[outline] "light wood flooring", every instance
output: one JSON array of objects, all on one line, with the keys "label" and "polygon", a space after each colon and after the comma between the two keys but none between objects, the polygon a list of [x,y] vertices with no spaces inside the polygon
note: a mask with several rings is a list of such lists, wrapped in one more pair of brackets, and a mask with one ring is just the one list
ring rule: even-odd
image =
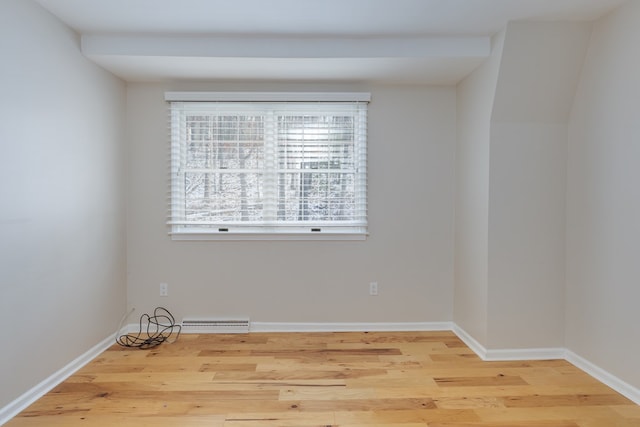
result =
[{"label": "light wood flooring", "polygon": [[262,427],[282,426],[293,427],[472,427],[513,427],[640,427],[640,407],[563,360],[500,362],[483,362],[451,332],[367,333],[264,333],[215,335],[181,335],[177,342],[146,350],[129,350],[115,345],[7,423],[6,427],[40,426],[55,427],[95,426]]}]

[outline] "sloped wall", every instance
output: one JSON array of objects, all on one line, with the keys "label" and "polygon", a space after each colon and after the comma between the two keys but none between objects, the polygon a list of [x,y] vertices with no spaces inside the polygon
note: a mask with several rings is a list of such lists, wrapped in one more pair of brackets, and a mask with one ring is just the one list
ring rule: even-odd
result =
[{"label": "sloped wall", "polygon": [[456,157],[455,264],[454,304],[454,321],[482,345],[487,345],[488,262],[489,175],[491,131],[490,122],[505,36],[504,31],[493,37],[491,56],[486,62],[457,86],[457,138]]}]

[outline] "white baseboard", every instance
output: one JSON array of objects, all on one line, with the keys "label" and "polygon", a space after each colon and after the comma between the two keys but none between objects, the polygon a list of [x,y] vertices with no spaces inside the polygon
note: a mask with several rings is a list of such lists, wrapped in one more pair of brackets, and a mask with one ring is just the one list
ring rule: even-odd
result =
[{"label": "white baseboard", "polygon": [[487,351],[485,347],[480,344],[480,343],[464,330],[454,323],[452,328],[452,332],[458,336],[471,350],[483,360],[486,360]]},{"label": "white baseboard", "polygon": [[85,365],[94,359],[114,343],[114,335],[112,334],[99,343],[35,386],[4,407],[0,408],[0,426],[8,421],[55,387],[61,383]]},{"label": "white baseboard", "polygon": [[450,331],[452,327],[452,322],[421,322],[373,323],[316,323],[272,322],[251,322],[250,327],[250,332],[337,332],[396,331],[400,332],[405,331]]},{"label": "white baseboard", "polygon": [[564,348],[536,348],[514,349],[487,349],[459,326],[453,325],[453,332],[484,361],[499,361],[522,360],[539,360],[564,359],[566,352]]},{"label": "white baseboard", "polygon": [[502,349],[488,350],[470,335],[456,324],[453,324],[452,331],[471,349],[483,360],[488,361],[529,360],[537,360],[560,359],[566,360],[585,372],[629,399],[640,406],[640,389],[636,388],[569,350],[565,348],[541,348],[519,349]]},{"label": "white baseboard", "polygon": [[629,399],[638,405],[640,405],[640,389],[636,388],[597,366],[589,361],[567,349],[566,352],[566,360],[585,372]]},{"label": "white baseboard", "polygon": [[529,348],[525,349],[501,349],[487,350],[485,355],[484,360],[489,361],[499,361],[522,360],[541,360],[564,359],[566,353],[564,348]]}]

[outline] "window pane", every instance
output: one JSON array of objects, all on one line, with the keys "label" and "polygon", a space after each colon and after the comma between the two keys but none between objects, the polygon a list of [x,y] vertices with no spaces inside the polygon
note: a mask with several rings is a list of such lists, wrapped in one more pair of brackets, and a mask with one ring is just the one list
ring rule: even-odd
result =
[{"label": "window pane", "polygon": [[279,116],[278,149],[279,167],[287,169],[301,169],[316,162],[324,162],[324,168],[335,169],[352,169],[354,165],[354,122],[352,116],[321,116]]},{"label": "window pane", "polygon": [[227,221],[258,221],[262,220],[263,175],[255,173],[185,173],[185,214],[187,221],[208,221],[212,222]]},{"label": "window pane", "polygon": [[264,129],[262,116],[210,116],[187,116],[187,144],[186,169],[258,169],[263,167],[264,153],[263,133]]},{"label": "window pane", "polygon": [[284,115],[278,117],[279,140],[286,141],[350,141],[354,139],[354,121],[352,116],[316,115]]},{"label": "window pane", "polygon": [[[318,115],[316,116],[279,116],[278,164],[280,169],[291,173],[281,173],[279,179],[279,194],[278,219],[288,221],[343,221],[355,218],[355,158],[354,125],[353,117],[347,116]],[[331,173],[340,171],[344,173]]]},{"label": "window pane", "polygon": [[286,221],[330,221],[349,220],[355,218],[355,174],[349,173],[322,173],[301,172],[297,173],[284,173],[279,176],[279,200],[278,219]]},{"label": "window pane", "polygon": [[193,142],[188,144],[187,150],[186,169],[260,169],[263,167],[264,155],[264,148],[262,142],[257,143],[245,142],[213,142],[200,143]]}]

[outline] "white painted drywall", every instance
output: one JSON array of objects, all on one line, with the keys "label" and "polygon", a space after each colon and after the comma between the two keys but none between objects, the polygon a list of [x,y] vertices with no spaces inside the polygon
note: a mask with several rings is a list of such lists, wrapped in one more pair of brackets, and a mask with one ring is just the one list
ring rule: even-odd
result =
[{"label": "white painted drywall", "polygon": [[638,307],[640,299],[640,155],[640,78],[640,57],[638,46],[640,39],[640,2],[629,1],[610,15],[596,22],[574,103],[569,124],[567,223],[567,274],[566,345],[570,350],[636,387],[640,387],[640,370],[638,364],[640,349],[640,319]]},{"label": "white painted drywall", "polygon": [[569,113],[577,86],[578,76],[582,66],[589,40],[591,25],[587,22],[536,22],[517,21],[508,23],[506,33],[492,115],[492,122],[525,123],[567,124]]},{"label": "white painted drywall", "polygon": [[457,88],[457,135],[456,168],[455,249],[454,322],[463,329],[482,345],[486,346],[487,333],[488,273],[488,229],[489,195],[490,139],[491,133],[490,123],[504,40],[504,31],[493,37],[491,58],[459,84]]},{"label": "white painted drywall", "polygon": [[125,209],[124,124],[125,88],[123,83],[88,61],[80,54],[78,36],[30,0],[3,0],[0,4],[0,147],[0,191],[2,207],[0,212],[0,323],[3,327],[0,355],[0,407],[4,406],[101,341],[115,329],[125,307]]},{"label": "white painted drywall", "polygon": [[578,77],[589,40],[590,26],[584,23],[510,22],[504,31],[494,38],[491,58],[458,86],[458,116],[456,238],[454,317],[456,324],[488,350],[504,349],[557,348],[564,344],[565,252],[565,204],[567,121]]},{"label": "white painted drywall", "polygon": [[507,26],[491,120],[490,176],[489,180],[488,337],[487,344],[489,349],[516,348],[561,348],[564,341],[565,254],[565,207],[567,128],[568,117],[590,36],[590,23],[548,22],[510,22]]},{"label": "white painted drywall", "polygon": [[564,341],[565,233],[565,195],[567,128],[566,124],[522,123],[492,123],[489,193],[488,320],[488,336],[487,345],[488,349],[547,348],[562,348]]},{"label": "white painted drywall", "polygon": [[[128,123],[130,143],[130,189],[128,213],[128,236],[129,304],[142,312],[163,304],[177,316],[250,316],[252,321],[273,322],[422,322],[451,320],[453,280],[453,226],[456,93],[454,87],[435,88],[415,86],[294,85],[206,84],[132,84],[128,86]],[[164,90],[237,90],[370,91],[368,160],[369,182],[369,238],[360,242],[232,241],[187,242],[170,240],[166,228],[168,144],[167,106],[163,100]],[[158,288],[160,281],[169,283],[169,297],[160,298]],[[379,282],[379,296],[368,296],[368,286],[371,281]]]}]

